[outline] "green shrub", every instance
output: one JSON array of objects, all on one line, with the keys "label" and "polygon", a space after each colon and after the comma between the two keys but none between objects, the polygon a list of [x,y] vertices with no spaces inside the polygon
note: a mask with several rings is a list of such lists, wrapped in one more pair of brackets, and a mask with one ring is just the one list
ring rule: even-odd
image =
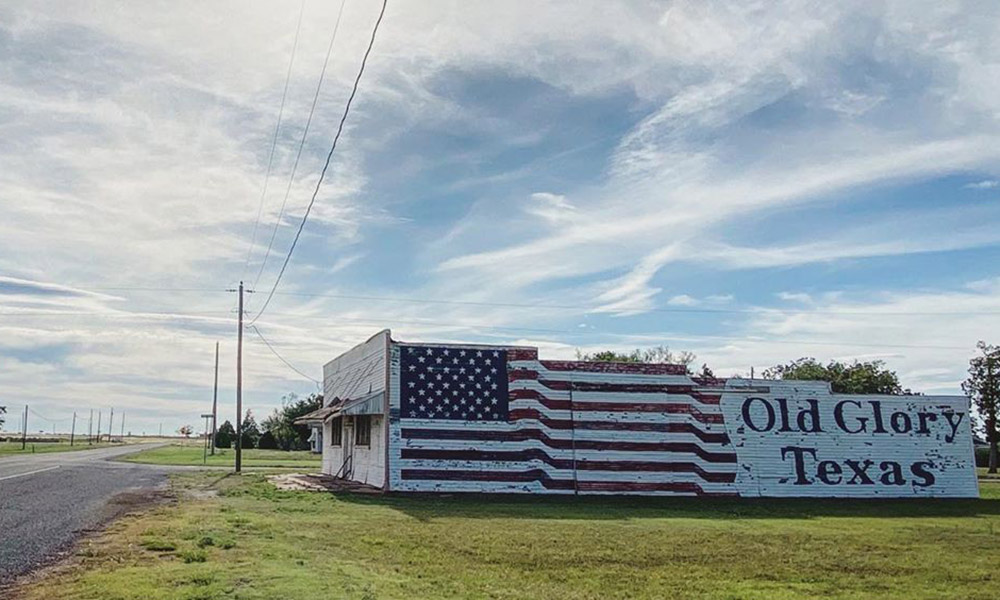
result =
[{"label": "green shrub", "polygon": [[184,563],[204,563],[207,559],[207,554],[204,550],[196,549],[182,551],[179,555]]},{"label": "green shrub", "polygon": [[151,538],[142,541],[141,545],[148,550],[159,552],[171,552],[177,549],[174,543],[158,538]]}]

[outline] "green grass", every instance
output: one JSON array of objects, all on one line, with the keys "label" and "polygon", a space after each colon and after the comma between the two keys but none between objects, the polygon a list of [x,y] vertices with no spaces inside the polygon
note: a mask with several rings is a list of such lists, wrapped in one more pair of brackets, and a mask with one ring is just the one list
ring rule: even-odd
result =
[{"label": "green grass", "polygon": [[[56,442],[28,442],[25,449],[22,451],[20,442],[0,442],[0,457],[4,456],[25,454],[75,451],[99,448],[105,448],[111,446],[106,442],[99,444],[88,445],[85,439],[75,441],[74,445],[70,445],[68,440]],[[121,444],[114,444],[115,448]]]},{"label": "green grass", "polygon": [[80,549],[78,562],[21,590],[27,598],[101,599],[316,598],[757,598],[997,598],[1000,591],[1000,482],[983,482],[982,499],[941,501],[735,500],[632,498],[363,496],[277,491],[259,475],[233,476],[199,473],[175,475],[173,485],[184,501],[116,522],[108,533]]},{"label": "green grass", "polygon": [[[207,462],[203,462],[204,452],[201,445],[179,444],[172,445],[151,449],[124,457],[120,460],[131,462],[166,465],[221,466],[232,466],[234,463],[235,449],[216,449],[216,454],[207,456]],[[292,451],[244,449],[242,453],[242,465],[249,468],[293,468],[308,471],[318,471],[321,467],[321,456],[307,451]]]}]

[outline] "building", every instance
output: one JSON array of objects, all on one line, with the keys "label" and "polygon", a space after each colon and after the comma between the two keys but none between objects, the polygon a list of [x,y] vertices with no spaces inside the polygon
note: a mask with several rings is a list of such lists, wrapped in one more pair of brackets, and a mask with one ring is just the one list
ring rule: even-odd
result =
[{"label": "building", "polygon": [[410,343],[394,341],[387,329],[324,365],[324,407],[304,419],[322,425],[323,472],[392,492],[450,492],[744,496],[978,496],[967,398],[942,396],[857,396],[833,394],[826,382],[696,378],[679,365],[543,360],[532,347]]}]

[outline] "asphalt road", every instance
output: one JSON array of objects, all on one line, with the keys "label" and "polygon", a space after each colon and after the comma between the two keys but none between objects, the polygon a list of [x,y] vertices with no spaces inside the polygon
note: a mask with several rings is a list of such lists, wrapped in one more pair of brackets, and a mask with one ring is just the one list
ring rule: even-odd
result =
[{"label": "asphalt road", "polygon": [[15,578],[59,556],[81,532],[98,526],[113,516],[121,506],[109,501],[121,493],[154,490],[165,486],[168,468],[108,461],[108,459],[163,444],[138,444],[121,447],[79,451],[16,456],[0,458],[0,589]]}]

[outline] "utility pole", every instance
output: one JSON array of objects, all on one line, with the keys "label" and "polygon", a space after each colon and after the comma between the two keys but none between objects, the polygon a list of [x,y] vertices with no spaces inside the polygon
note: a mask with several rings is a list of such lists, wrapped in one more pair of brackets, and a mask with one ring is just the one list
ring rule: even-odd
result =
[{"label": "utility pole", "polygon": [[74,446],[75,426],[76,417],[76,413],[74,410],[72,421],[71,431],[70,446]]},{"label": "utility pole", "polygon": [[109,421],[108,438],[109,445],[112,441],[112,433],[113,423],[114,411],[113,406],[110,411]]},{"label": "utility pole", "polygon": [[120,437],[119,442],[123,443],[124,441],[125,418],[125,413],[123,410],[121,418],[121,426]]},{"label": "utility pole", "polygon": [[28,422],[28,405],[26,404],[25,406],[23,423],[22,438],[22,451],[25,450],[26,444],[26,438]]},{"label": "utility pole", "polygon": [[102,411],[99,411],[98,415],[97,430],[96,442],[99,446],[100,443],[101,433],[101,431]]},{"label": "utility pole", "polygon": [[244,286],[242,280],[239,285],[238,294],[238,336],[237,359],[237,372],[236,395],[237,411],[236,434],[235,473],[241,473],[242,422],[242,348],[243,332]]},{"label": "utility pole", "polygon": [[93,432],[92,428],[93,422],[93,409],[90,409],[88,424],[88,445],[92,445],[93,441],[93,436],[92,438]]},{"label": "utility pole", "polygon": [[219,343],[217,340],[215,352],[215,371],[213,397],[212,416],[211,447],[211,455],[215,456],[215,442],[217,430],[216,422],[217,416],[218,373],[219,369]]}]

